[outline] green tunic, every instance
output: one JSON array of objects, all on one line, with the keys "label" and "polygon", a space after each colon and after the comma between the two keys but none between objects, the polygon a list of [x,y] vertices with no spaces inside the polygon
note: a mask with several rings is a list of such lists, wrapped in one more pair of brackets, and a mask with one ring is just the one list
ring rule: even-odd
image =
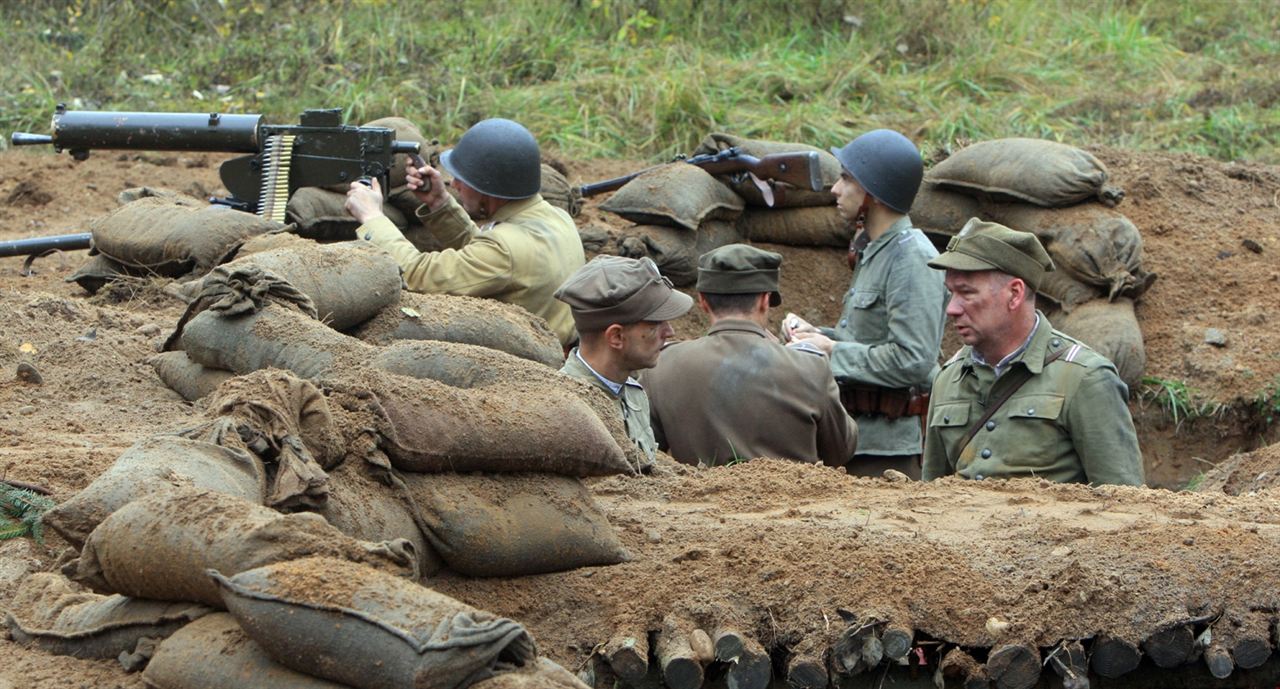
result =
[{"label": "green tunic", "polygon": [[578,354],[578,348],[574,347],[569,353],[560,371],[575,378],[585,381],[601,390],[618,402],[628,437],[647,455],[650,463],[654,461],[657,449],[657,444],[650,420],[650,403],[648,397],[640,383],[633,378],[629,378],[622,386],[620,392],[616,393],[590,368],[581,359]]},{"label": "green tunic", "polygon": [[[1128,391],[1111,362],[1078,341],[1058,331],[1040,314],[1041,321],[1024,352],[1009,363],[998,379],[993,369],[974,361],[971,347],[964,347],[947,362],[933,383],[923,467],[924,480],[955,474],[971,479],[1039,477],[1055,482],[1142,485],[1145,477],[1134,424],[1127,406]],[[989,419],[966,446],[961,446],[970,427],[986,413],[986,404],[1030,372],[1031,378]],[[1058,350],[1065,353],[1046,365],[1045,359]]]},{"label": "green tunic", "polygon": [[[912,387],[927,390],[937,369],[944,324],[947,292],[943,284],[943,272],[927,267],[927,262],[939,254],[928,239],[905,215],[866,247],[859,262],[851,288],[846,293],[841,318],[835,328],[822,328],[822,332],[836,341],[831,357],[831,368],[837,382],[869,384],[900,389]],[[920,419],[914,416],[891,419],[877,415],[855,416],[859,432],[857,453],[873,455],[918,455],[922,449]]]}]

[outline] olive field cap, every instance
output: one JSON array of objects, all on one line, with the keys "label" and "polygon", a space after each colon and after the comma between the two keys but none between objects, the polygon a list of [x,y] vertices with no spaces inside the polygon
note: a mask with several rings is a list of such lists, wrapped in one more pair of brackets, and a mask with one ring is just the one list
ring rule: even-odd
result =
[{"label": "olive field cap", "polygon": [[1033,234],[1014,230],[999,224],[971,218],[956,236],[949,241],[946,251],[928,262],[929,266],[938,269],[951,269],[965,272],[995,270],[1021,279],[1033,290],[1038,290],[1045,273],[1055,269],[1052,260],[1037,237]]},{"label": "olive field cap", "polygon": [[440,159],[441,165],[455,178],[483,194],[504,199],[522,199],[534,196],[541,189],[541,158],[538,145],[532,134],[520,124],[508,119],[494,118],[480,121],[465,132],[455,147],[442,153]]},{"label": "olive field cap", "polygon": [[778,306],[782,301],[779,289],[781,255],[744,244],[729,244],[703,254],[699,259],[698,275],[696,289],[702,293],[725,294],[749,294],[770,293],[770,306]]},{"label": "olive field cap", "polygon": [[692,297],[673,289],[671,281],[662,275],[652,260],[600,255],[576,271],[559,288],[553,296],[569,305],[578,330],[584,332],[602,331],[612,324],[627,325],[643,321],[667,321],[683,315],[692,307]]},{"label": "olive field cap", "polygon": [[899,213],[908,213],[921,184],[924,172],[923,163],[918,148],[904,135],[896,131],[885,129],[877,129],[859,136],[844,147],[830,149],[845,171],[852,176],[868,194]]}]

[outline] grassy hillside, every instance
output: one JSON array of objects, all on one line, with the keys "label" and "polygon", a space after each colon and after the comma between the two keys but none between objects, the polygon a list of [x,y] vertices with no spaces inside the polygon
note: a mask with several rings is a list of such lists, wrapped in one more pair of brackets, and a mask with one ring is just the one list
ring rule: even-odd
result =
[{"label": "grassy hillside", "polygon": [[986,0],[755,0],[494,0],[395,2],[384,0],[65,0],[0,5],[9,67],[0,74],[0,131],[47,131],[49,114],[58,101],[78,109],[257,112],[287,123],[306,107],[343,107],[350,122],[397,114],[418,122],[425,132],[449,141],[483,116],[507,116],[524,122],[542,139],[571,157],[659,157],[690,149],[710,130],[835,146],[872,127],[891,127],[906,132],[928,149],[963,141],[1015,135],[1202,153],[1216,157],[1280,163],[1280,13],[1270,0],[1181,0],[1173,2]]}]

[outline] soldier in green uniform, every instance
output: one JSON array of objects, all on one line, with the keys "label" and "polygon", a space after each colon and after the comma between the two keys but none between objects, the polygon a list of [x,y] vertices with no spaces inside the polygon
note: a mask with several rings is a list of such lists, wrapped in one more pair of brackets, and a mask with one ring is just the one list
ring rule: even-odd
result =
[{"label": "soldier in green uniform", "polygon": [[946,251],[928,264],[945,272],[945,282],[952,295],[946,310],[965,345],[947,362],[933,384],[924,456],[924,480],[955,474],[969,479],[1038,477],[1057,482],[1140,485],[1144,482],[1143,466],[1133,422],[1127,406],[1128,391],[1110,360],[1054,328],[1035,306],[1035,292],[1053,263],[1036,236],[973,218],[950,243]]},{"label": "soldier in green uniform", "polygon": [[458,200],[446,191],[440,173],[432,167],[408,168],[408,184],[422,204],[415,214],[445,250],[420,253],[382,212],[381,191],[375,179],[371,187],[353,183],[348,193],[347,210],[362,224],[356,234],[388,250],[399,261],[408,290],[490,298],[520,306],[545,320],[566,347],[576,338],[568,307],[552,297],[555,289],[586,261],[576,226],[567,213],[542,200],[540,154],[535,138],[520,124],[506,119],[489,119],[476,124],[463,135],[456,147],[441,154],[441,164],[451,175]]},{"label": "soldier in green uniform", "polygon": [[658,448],[650,421],[650,404],[643,387],[633,376],[634,371],[654,367],[663,346],[675,333],[667,321],[683,316],[693,305],[692,298],[673,289],[671,282],[660,274],[652,260],[600,255],[571,275],[555,293],[556,298],[568,305],[581,339],[578,346],[571,350],[561,371],[591,384],[618,401],[628,436],[653,460]]},{"label": "soldier in green uniform", "polygon": [[863,134],[841,149],[831,149],[843,166],[841,179],[833,188],[841,216],[861,226],[851,245],[850,261],[855,271],[838,324],[832,328],[816,328],[791,313],[783,321],[783,336],[808,342],[828,354],[845,405],[859,428],[858,453],[845,467],[851,475],[878,476],[890,468],[917,479],[921,476],[922,416],[927,408],[927,394],[940,357],[946,295],[941,276],[926,266],[938,253],[922,231],[914,227],[907,214],[922,182],[923,166],[918,149],[901,133],[883,129]]}]

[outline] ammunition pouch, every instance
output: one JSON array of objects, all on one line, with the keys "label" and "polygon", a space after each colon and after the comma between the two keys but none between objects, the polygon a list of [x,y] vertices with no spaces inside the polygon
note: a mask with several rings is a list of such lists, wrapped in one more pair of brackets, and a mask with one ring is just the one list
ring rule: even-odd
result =
[{"label": "ammunition pouch", "polygon": [[916,388],[900,389],[871,385],[847,383],[839,384],[841,402],[851,416],[882,416],[889,419],[895,419],[907,416],[924,416],[927,412],[929,401],[929,391],[919,392]]}]

